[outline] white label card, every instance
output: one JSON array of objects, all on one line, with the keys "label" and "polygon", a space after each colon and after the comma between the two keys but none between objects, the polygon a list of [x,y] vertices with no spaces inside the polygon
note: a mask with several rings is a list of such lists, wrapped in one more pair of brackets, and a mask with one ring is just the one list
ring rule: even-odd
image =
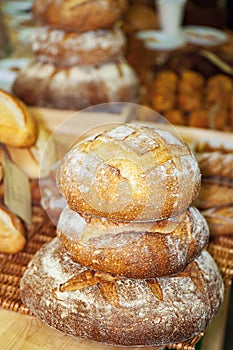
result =
[{"label": "white label card", "polygon": [[3,159],[4,181],[4,203],[11,211],[17,215],[24,221],[31,226],[32,220],[32,215],[31,196],[30,185],[29,180],[26,174],[16,165],[11,161],[5,152],[3,152]]}]

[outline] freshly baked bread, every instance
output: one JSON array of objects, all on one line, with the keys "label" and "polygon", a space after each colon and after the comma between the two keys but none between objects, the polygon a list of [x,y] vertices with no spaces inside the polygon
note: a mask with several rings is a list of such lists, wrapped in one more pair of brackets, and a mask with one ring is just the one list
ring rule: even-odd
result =
[{"label": "freshly baked bread", "polygon": [[205,176],[214,176],[225,177],[233,180],[233,153],[223,153],[220,151],[216,151],[212,152],[208,152],[198,153],[196,155],[202,175]]},{"label": "freshly baked bread", "polygon": [[210,231],[211,236],[218,235],[232,235],[233,233],[233,205],[228,205],[230,206],[216,207],[207,209],[202,211],[202,214],[205,218],[208,224]]},{"label": "freshly baked bread", "polygon": [[17,98],[11,94],[1,89],[0,90],[0,142],[11,146],[20,147],[29,147],[34,144],[37,136],[37,130],[36,123],[24,103]]},{"label": "freshly baked bread", "polygon": [[66,31],[59,29],[54,29],[44,26],[46,27],[36,27],[31,36],[30,44],[32,52],[37,59],[42,62],[54,64],[61,67],[79,65],[99,65],[108,62],[118,61],[124,56],[126,44],[126,38],[122,30],[117,26],[107,30],[98,30],[81,33]]},{"label": "freshly baked bread", "polygon": [[27,104],[37,106],[61,109],[67,109],[78,110],[89,106],[107,102],[136,102],[139,96],[139,80],[133,68],[125,61],[107,63],[99,66],[76,66],[64,68],[58,68],[51,64],[34,61],[26,67],[20,71],[13,85],[13,90],[15,94]]},{"label": "freshly baked bread", "polygon": [[110,344],[131,346],[142,345],[162,346],[192,339],[206,328],[218,310],[223,300],[224,290],[222,279],[215,262],[208,252],[204,250],[201,255],[186,267],[184,271],[174,276],[154,279],[129,279],[91,270],[80,266],[71,259],[60,246],[58,237],[51,242],[43,246],[33,259],[21,280],[21,297],[24,304],[29,307],[32,313],[53,327],[68,334]]},{"label": "freshly baked bread", "polygon": [[57,181],[59,189],[66,199],[71,209],[82,214],[103,217],[119,221],[154,221],[177,215],[185,211],[196,197],[200,186],[200,174],[197,162],[187,145],[167,131],[158,130],[154,127],[141,124],[125,124],[119,125],[92,138],[79,143],[72,148],[62,160],[57,173]]},{"label": "freshly baked bread", "polygon": [[7,150],[13,162],[19,166],[25,173],[30,179],[38,179],[40,176],[43,177],[48,175],[49,170],[44,167],[42,172],[40,167],[43,154],[44,151],[50,136],[49,131],[44,127],[42,123],[38,122],[38,132],[37,137],[33,146],[24,149],[8,146]]},{"label": "freshly baked bread", "polygon": [[6,207],[0,204],[0,252],[5,253],[13,254],[18,252],[22,250],[26,244],[25,231],[24,227],[20,219],[14,214]]},{"label": "freshly baked bread", "polygon": [[155,9],[150,6],[146,4],[138,3],[132,3],[128,8],[124,16],[123,24],[126,31],[127,32],[132,32],[136,31],[147,30],[158,29],[159,25],[158,21],[158,17],[155,11]]},{"label": "freshly baked bread", "polygon": [[2,150],[0,146],[0,185],[3,179],[4,175],[4,173],[2,163]]},{"label": "freshly baked bread", "polygon": [[208,244],[209,232],[207,224],[204,218],[197,209],[191,208],[181,215],[165,220],[154,222],[143,222],[139,223],[133,222],[116,222],[102,218],[91,217],[87,218],[81,217],[78,213],[73,211],[67,206],[62,212],[59,219],[57,227],[57,235],[70,256],[81,265],[94,269],[131,278],[151,278],[172,275],[183,270],[188,263],[199,255],[202,249]]},{"label": "freshly baked bread", "polygon": [[47,24],[50,26],[57,28],[82,32],[91,30],[102,29],[111,27],[114,23],[122,17],[124,12],[127,8],[127,4],[126,0],[50,0],[35,0],[32,7],[32,12],[36,21],[42,24]]},{"label": "freshly baked bread", "polygon": [[205,179],[202,183],[201,189],[197,198],[195,201],[195,204],[198,208],[202,209],[206,209],[210,208],[215,207],[225,206],[233,204],[233,190],[232,181],[228,183],[226,182],[222,182],[221,179],[216,179],[212,178],[210,179]]}]

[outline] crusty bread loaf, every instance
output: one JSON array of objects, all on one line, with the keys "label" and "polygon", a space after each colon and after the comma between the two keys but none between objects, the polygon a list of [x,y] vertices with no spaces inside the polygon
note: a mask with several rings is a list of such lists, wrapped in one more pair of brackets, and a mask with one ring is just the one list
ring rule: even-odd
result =
[{"label": "crusty bread loaf", "polygon": [[99,134],[76,145],[70,150],[62,160],[57,175],[58,186],[72,209],[82,214],[104,217],[121,221],[153,221],[177,215],[185,211],[196,197],[200,186],[200,173],[196,160],[187,145],[167,131],[158,130],[154,127],[141,124],[124,124]]},{"label": "crusty bread loaf", "polygon": [[2,163],[2,150],[0,146],[0,185],[3,179],[4,175],[4,173]]},{"label": "crusty bread loaf", "polygon": [[223,153],[219,151],[215,151],[213,152],[209,152],[197,153],[196,155],[202,175],[207,177],[212,176],[217,176],[226,178],[233,179],[233,153]]},{"label": "crusty bread loaf", "polygon": [[0,142],[11,146],[20,147],[29,147],[33,145],[36,139],[37,135],[37,126],[35,121],[28,110],[24,103],[17,98],[11,94],[1,89],[0,90]]},{"label": "crusty bread loaf", "polygon": [[202,214],[205,218],[209,226],[210,232],[212,236],[217,235],[232,235],[233,233],[233,203],[232,205],[219,207],[215,207],[207,209],[202,211]]},{"label": "crusty bread loaf", "polygon": [[13,90],[15,94],[27,104],[31,105],[51,108],[79,110],[89,106],[107,102],[136,102],[139,96],[139,81],[137,75],[132,67],[124,60],[116,63],[112,62],[97,66],[76,66],[64,68],[59,68],[54,65],[35,61],[32,62],[26,67],[20,71],[13,84]]},{"label": "crusty bread loaf", "polygon": [[43,157],[43,153],[48,142],[50,136],[50,132],[46,129],[42,123],[38,122],[38,132],[37,137],[34,144],[30,147],[24,149],[8,146],[7,150],[13,162],[19,166],[25,173],[30,179],[37,179],[40,177],[44,177],[48,175],[50,169],[45,169],[45,166],[41,171],[41,162]]},{"label": "crusty bread loaf", "polygon": [[122,278],[101,272],[95,272],[79,265],[69,258],[61,247],[57,237],[51,242],[43,246],[33,259],[21,280],[21,297],[24,304],[29,307],[32,313],[53,327],[68,334],[111,344],[117,344],[130,346],[141,345],[148,345],[161,346],[172,343],[176,343],[190,339],[206,329],[222,303],[224,291],[222,279],[214,260],[205,249],[198,258],[187,266],[183,272],[174,276],[154,279],[130,279]]},{"label": "crusty bread loaf", "polygon": [[25,231],[24,227],[20,219],[14,214],[6,207],[0,204],[0,252],[5,253],[13,254],[18,252],[22,250],[26,244]]},{"label": "crusty bread loaf", "polygon": [[195,204],[198,208],[202,209],[206,209],[210,208],[215,207],[225,206],[233,204],[233,191],[232,180],[231,183],[223,182],[219,179],[209,178],[208,180],[206,179],[202,183],[201,189],[199,194],[196,200],[195,199]]},{"label": "crusty bread loaf", "polygon": [[124,56],[126,45],[126,38],[121,29],[117,26],[107,30],[98,30],[81,33],[66,31],[59,29],[54,29],[46,26],[44,27],[36,27],[31,36],[30,44],[32,52],[37,59],[42,62],[54,64],[61,67],[79,65],[98,65],[112,61],[117,61]]},{"label": "crusty bread loaf", "polygon": [[121,18],[127,7],[127,3],[126,0],[62,0],[59,1],[55,0],[35,0],[33,3],[32,12],[36,21],[43,24],[47,24],[56,28],[78,31],[82,32],[92,30],[107,28],[111,27],[115,22]]},{"label": "crusty bread loaf", "polygon": [[101,218],[90,217],[86,219],[73,211],[67,206],[63,211],[59,219],[57,227],[57,235],[70,256],[81,265],[94,269],[131,278],[151,278],[172,275],[184,269],[189,262],[198,256],[203,248],[208,244],[209,232],[206,221],[197,209],[191,208],[181,215],[165,220],[154,222],[139,223],[133,222],[116,222]]},{"label": "crusty bread loaf", "polygon": [[125,14],[123,24],[126,31],[127,32],[131,32],[143,30],[148,30],[157,29],[159,26],[157,13],[156,13],[155,9],[150,6],[146,4],[136,3],[132,3],[128,8],[128,9]]}]

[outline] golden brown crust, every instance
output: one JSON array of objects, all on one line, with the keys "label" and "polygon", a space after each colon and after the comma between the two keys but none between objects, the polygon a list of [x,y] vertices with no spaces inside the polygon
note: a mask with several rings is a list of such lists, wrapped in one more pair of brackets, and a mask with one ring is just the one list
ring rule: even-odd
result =
[{"label": "golden brown crust", "polygon": [[50,135],[50,133],[44,126],[41,122],[38,122],[38,131],[36,139],[34,143],[31,147],[19,148],[8,146],[6,148],[11,159],[16,165],[22,169],[27,176],[31,179],[39,179],[39,177],[44,177],[48,175],[48,169],[44,166],[42,172],[41,162],[45,148],[48,142]]},{"label": "golden brown crust", "polygon": [[16,95],[23,100],[26,104],[50,108],[78,110],[101,103],[114,102],[137,102],[139,95],[139,80],[133,68],[124,60],[119,62],[111,62],[98,66],[79,66],[59,68],[51,64],[34,61],[28,66],[21,70],[13,84],[13,90]]},{"label": "golden brown crust", "polygon": [[131,278],[153,278],[159,276],[166,276],[175,274],[184,269],[189,262],[198,256],[203,248],[208,244],[209,232],[207,224],[202,215],[195,208],[191,208],[186,212],[178,217],[156,222],[138,223],[132,222],[128,223],[111,221],[103,218],[83,218],[77,213],[66,207],[63,211],[59,219],[57,227],[57,234],[62,244],[66,249],[71,257],[81,265],[94,269]]},{"label": "golden brown crust", "polygon": [[0,103],[1,107],[0,122],[0,142],[15,147],[29,147],[33,145],[36,139],[37,135],[37,127],[36,123],[34,119],[31,115],[25,104],[17,98],[11,94],[1,89],[0,90]]},{"label": "golden brown crust", "polygon": [[117,26],[107,30],[98,30],[81,33],[66,31],[59,29],[53,29],[49,27],[36,27],[31,38],[31,49],[35,57],[42,62],[54,64],[61,67],[79,65],[97,65],[109,62],[117,61],[124,56],[126,44],[126,39],[121,29]]},{"label": "golden brown crust", "polygon": [[116,345],[126,345],[130,346],[143,345],[161,346],[172,343],[176,343],[191,339],[204,330],[211,321],[222,303],[224,290],[221,276],[215,263],[211,256],[205,251],[193,262],[189,264],[183,272],[172,277],[145,280],[120,278],[100,272],[95,272],[79,265],[71,260],[65,253],[59,244],[57,238],[37,252],[21,281],[21,297],[24,304],[29,307],[32,313],[60,331],[76,336]]},{"label": "golden brown crust", "polygon": [[36,0],[33,4],[32,10],[35,20],[43,24],[47,24],[53,27],[58,28],[82,32],[92,30],[107,28],[111,27],[114,23],[122,17],[127,5],[126,0],[68,0],[64,1],[48,0]]},{"label": "golden brown crust", "polygon": [[0,146],[0,184],[1,184],[3,180],[4,174],[2,163],[2,150]]},{"label": "golden brown crust", "polygon": [[91,140],[86,140],[73,147],[63,159],[59,168],[57,179],[59,189],[63,194],[71,208],[75,211],[95,216],[104,217],[121,221],[153,221],[178,215],[188,208],[198,193],[200,184],[200,173],[197,163],[188,146],[168,132],[144,125],[125,124],[102,133]]},{"label": "golden brown crust", "polygon": [[218,235],[232,235],[233,233],[233,205],[229,205],[231,206],[225,206],[217,208],[212,208],[202,211],[202,214],[205,218],[209,226],[211,236]]},{"label": "golden brown crust", "polygon": [[22,250],[26,244],[25,231],[24,227],[20,219],[9,210],[9,209],[2,205],[0,205],[0,252],[5,253],[14,254]]}]

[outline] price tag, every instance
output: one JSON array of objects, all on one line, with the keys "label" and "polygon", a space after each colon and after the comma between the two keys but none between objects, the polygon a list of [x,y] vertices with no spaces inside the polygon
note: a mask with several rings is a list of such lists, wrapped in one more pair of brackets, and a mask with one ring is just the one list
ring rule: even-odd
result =
[{"label": "price tag", "polygon": [[2,162],[3,160],[4,180],[4,203],[11,211],[17,215],[24,221],[31,226],[32,220],[32,216],[31,195],[29,179],[23,171],[9,159],[5,152],[3,152],[3,157]]}]

